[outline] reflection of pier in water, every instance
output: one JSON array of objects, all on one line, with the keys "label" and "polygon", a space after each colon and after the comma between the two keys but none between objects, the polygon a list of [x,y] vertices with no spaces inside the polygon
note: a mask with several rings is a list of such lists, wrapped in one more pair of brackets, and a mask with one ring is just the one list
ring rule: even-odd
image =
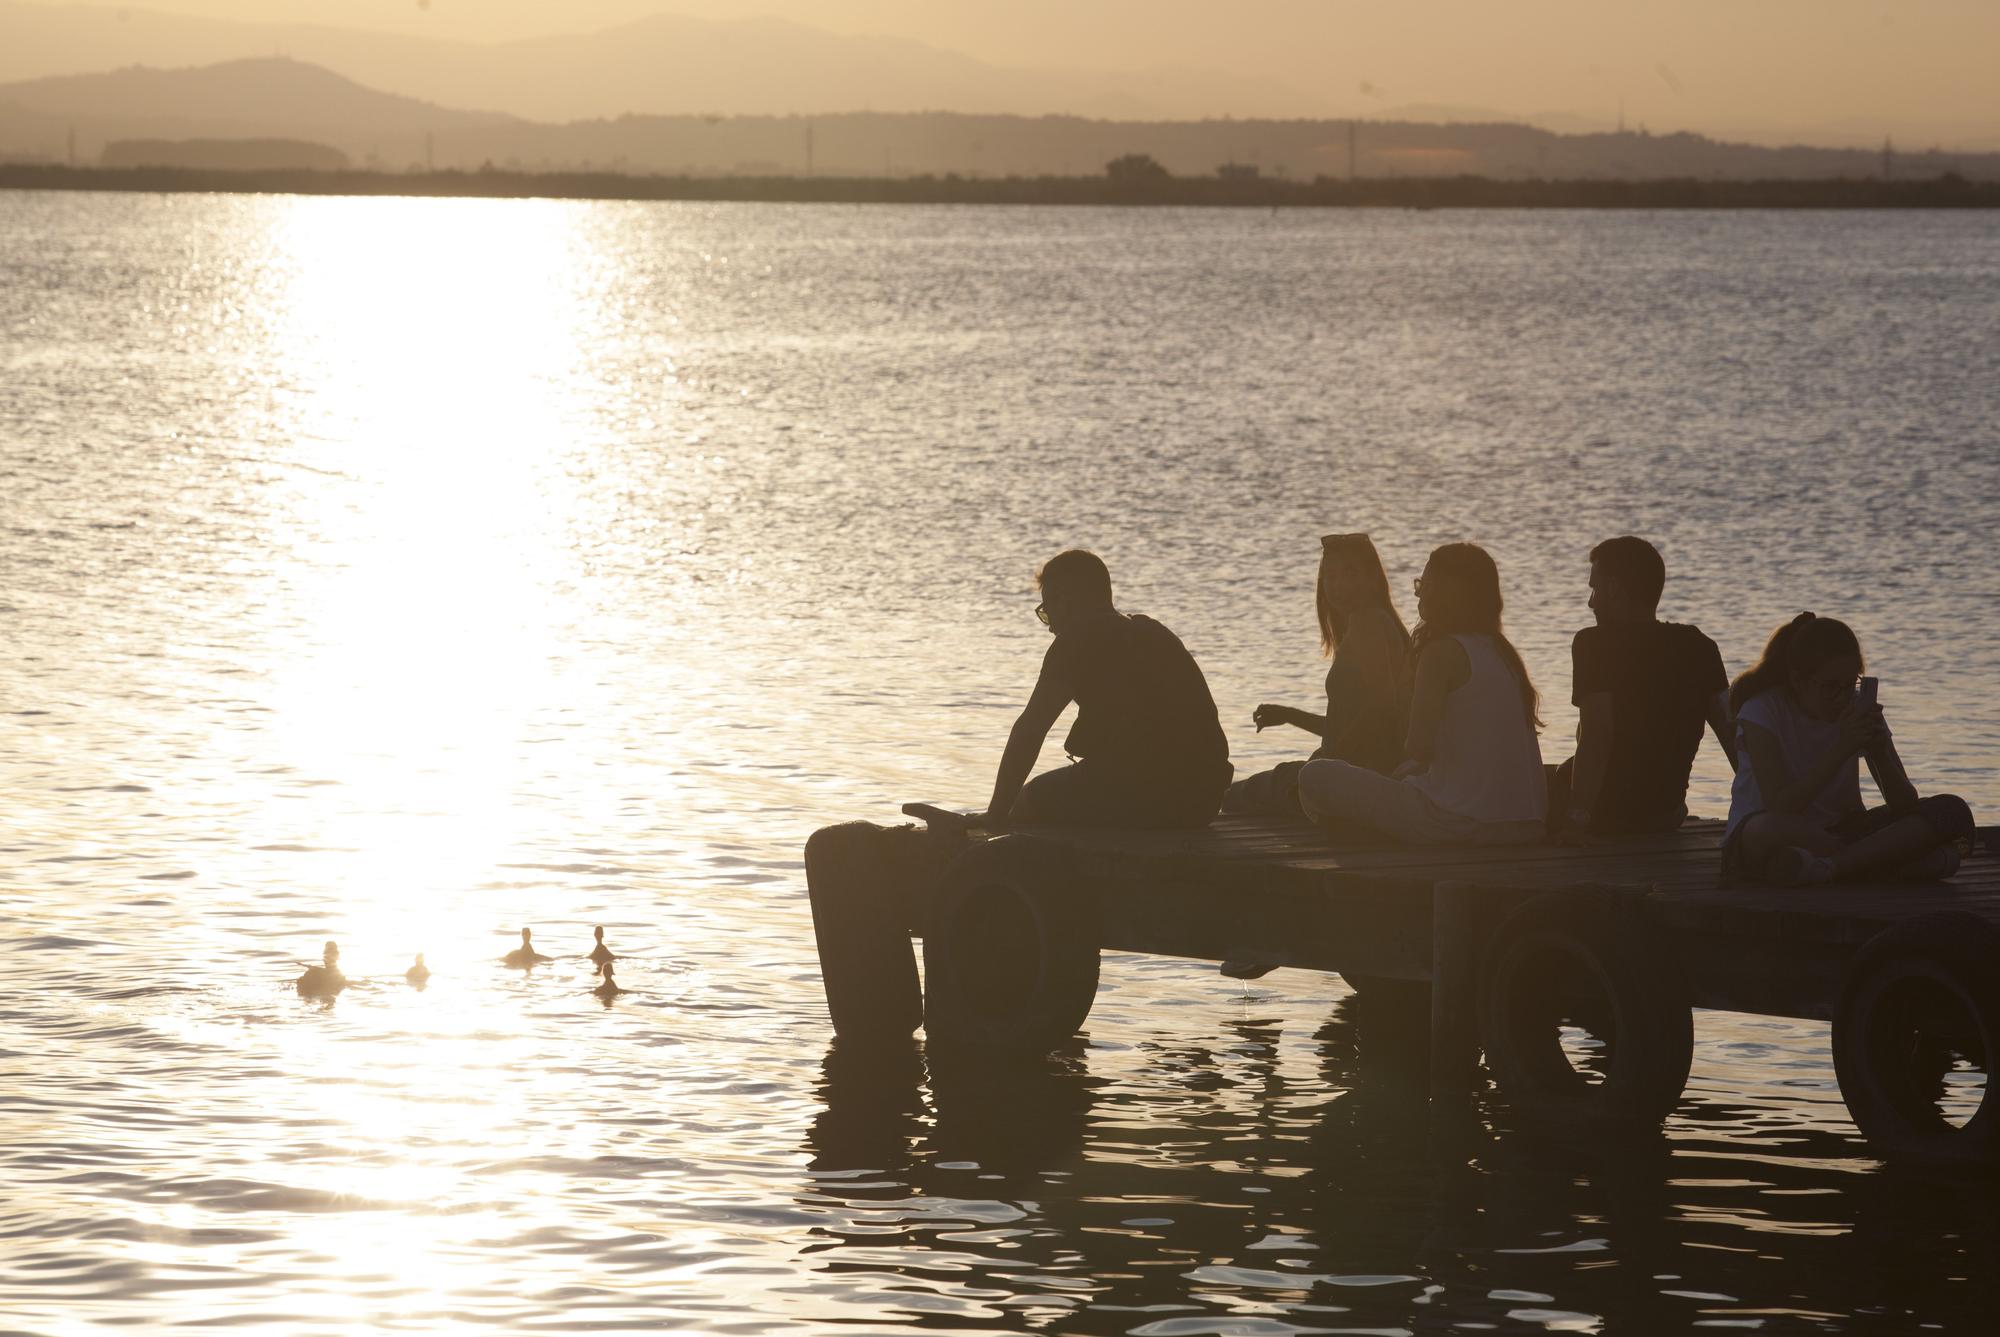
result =
[{"label": "reflection of pier in water", "polygon": [[[1066,1333],[1153,1331],[1147,1323],[1253,1321],[1345,1330],[1442,1331],[1469,1323],[1540,1328],[1509,1313],[1560,1310],[1603,1318],[1606,1332],[1672,1331],[1703,1319],[1808,1323],[1807,1315],[1870,1316],[1891,1332],[1921,1322],[1974,1324],[2000,1302],[1989,1260],[2000,1243],[2000,1213],[1987,1184],[1874,1172],[1838,1134],[1788,1123],[1781,1153],[1739,1139],[1764,1113],[1709,1098],[1687,1105],[1668,1132],[1609,1141],[1552,1140],[1506,1126],[1507,1109],[1482,1088],[1467,1136],[1439,1156],[1427,1119],[1424,1038],[1356,996],[1340,1001],[1314,1037],[1317,1072],[1286,1075],[1276,1022],[1241,1020],[1225,1053],[1200,1044],[1158,1046],[1138,1079],[1115,1083],[1095,1072],[1114,1056],[1078,1047],[1037,1059],[929,1055],[918,1042],[868,1050],[836,1041],[825,1061],[821,1112],[807,1138],[815,1179],[801,1205],[828,1219],[807,1249],[825,1275],[845,1275],[912,1329],[991,1326],[995,1317]],[[1769,1247],[1745,1249],[1746,1231]]]}]

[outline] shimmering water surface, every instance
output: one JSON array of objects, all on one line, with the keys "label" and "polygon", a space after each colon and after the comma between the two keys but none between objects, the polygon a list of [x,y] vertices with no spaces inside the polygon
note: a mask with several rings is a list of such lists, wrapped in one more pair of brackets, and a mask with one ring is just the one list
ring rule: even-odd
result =
[{"label": "shimmering water surface", "polygon": [[[812,828],[924,798],[975,806],[1045,643],[1028,582],[1035,561],[1071,543],[1107,554],[1125,606],[1162,616],[1204,661],[1243,769],[1283,758],[1301,739],[1249,730],[1259,700],[1313,704],[1320,678],[1309,594],[1320,532],[1371,529],[1402,592],[1433,543],[1473,537],[1499,556],[1514,630],[1549,701],[1549,759],[1569,749],[1567,637],[1584,622],[1588,544],[1618,531],[1654,536],[1671,564],[1666,614],[1703,624],[1740,668],[1775,622],[1806,606],[1856,623],[1917,782],[2000,807],[1994,535],[2000,522],[2000,225],[1988,215],[1265,213],[39,195],[0,194],[0,1180],[0,1330],[41,1333],[202,1325],[282,1332],[901,1329],[1144,1334],[1678,1329],[1699,1323],[1851,1333],[1983,1328],[1995,1306],[1996,1193],[1883,1172],[1838,1104],[1823,1027],[1704,1013],[1690,1095],[1657,1144],[1615,1152],[1537,1144],[1492,1105],[1467,1165],[1432,1158],[1412,1078],[1363,1050],[1339,980],[1287,970],[1245,988],[1187,962],[1111,957],[1085,1044],[1039,1063],[977,1071],[829,1051],[799,856]],[[289,982],[331,937],[361,983],[331,1006],[300,1001]],[[580,955],[604,923],[630,994],[600,1004]],[[497,963],[525,923],[557,962],[526,977]],[[1711,748],[1696,773],[1697,808],[1721,810],[1724,766]],[[421,994],[400,977],[417,950],[437,973]]]}]

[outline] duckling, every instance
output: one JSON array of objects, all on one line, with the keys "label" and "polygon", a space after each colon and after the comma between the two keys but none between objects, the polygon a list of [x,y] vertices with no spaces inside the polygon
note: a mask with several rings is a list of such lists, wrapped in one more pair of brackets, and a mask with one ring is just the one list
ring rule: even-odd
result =
[{"label": "duckling", "polygon": [[601,965],[602,982],[590,992],[608,1003],[613,998],[627,991],[618,985],[613,977],[612,961],[608,959]]},{"label": "duckling", "polygon": [[423,953],[417,953],[414,964],[405,972],[405,979],[411,985],[420,989],[424,987],[431,973],[426,966]]},{"label": "duckling", "polygon": [[596,969],[596,973],[603,974],[607,973],[615,957],[604,942],[604,930],[602,926],[594,927],[595,945],[588,955],[588,959],[592,961]]},{"label": "duckling", "polygon": [[302,997],[332,998],[345,988],[348,982],[338,965],[339,949],[333,941],[327,941],[323,951],[323,964],[307,967],[296,982],[296,990]]},{"label": "duckling", "polygon": [[504,963],[511,967],[525,968],[550,961],[551,958],[536,951],[532,946],[530,929],[524,927],[521,931],[521,947],[507,953],[503,959]]}]

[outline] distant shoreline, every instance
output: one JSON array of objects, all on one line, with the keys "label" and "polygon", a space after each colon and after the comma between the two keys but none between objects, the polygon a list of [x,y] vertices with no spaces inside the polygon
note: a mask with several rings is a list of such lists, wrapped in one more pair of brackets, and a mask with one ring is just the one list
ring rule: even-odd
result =
[{"label": "distant shoreline", "polygon": [[154,167],[94,168],[0,163],[0,189],[134,192],[798,203],[1377,208],[1454,209],[1875,209],[2000,208],[2000,181],[1972,181],[1949,173],[1924,180],[1838,179],[1713,180],[1512,180],[1482,177],[1319,178],[1308,181],[1262,178],[1181,177],[1125,183],[1102,177],[914,177],[670,176],[593,172],[448,171],[401,173],[358,170],[220,170]]}]

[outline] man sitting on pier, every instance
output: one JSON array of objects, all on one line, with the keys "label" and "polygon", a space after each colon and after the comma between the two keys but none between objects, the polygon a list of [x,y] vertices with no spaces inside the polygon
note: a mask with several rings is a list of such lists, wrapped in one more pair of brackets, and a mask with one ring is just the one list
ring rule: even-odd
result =
[{"label": "man sitting on pier", "polygon": [[[1157,620],[1116,610],[1107,566],[1092,552],[1070,549],[1046,561],[1035,577],[1043,600],[1035,611],[1055,636],[1028,702],[1014,725],[997,772],[984,824],[994,830],[1014,823],[1152,828],[1200,827],[1215,815],[1233,775],[1225,737],[1204,675],[1179,638]],[[1025,783],[1050,728],[1073,700],[1080,710],[1064,746],[1075,763]]]},{"label": "man sitting on pier", "polygon": [[1714,732],[1734,770],[1738,760],[1728,704],[1728,679],[1716,644],[1695,626],[1659,621],[1656,614],[1665,579],[1664,561],[1656,548],[1644,539],[1624,535],[1601,542],[1590,551],[1590,607],[1598,624],[1579,631],[1573,641],[1573,701],[1580,709],[1577,755],[1559,769],[1549,811],[1558,824],[1577,834],[1606,836],[1671,831],[1683,823],[1689,771],[1706,723]]}]

